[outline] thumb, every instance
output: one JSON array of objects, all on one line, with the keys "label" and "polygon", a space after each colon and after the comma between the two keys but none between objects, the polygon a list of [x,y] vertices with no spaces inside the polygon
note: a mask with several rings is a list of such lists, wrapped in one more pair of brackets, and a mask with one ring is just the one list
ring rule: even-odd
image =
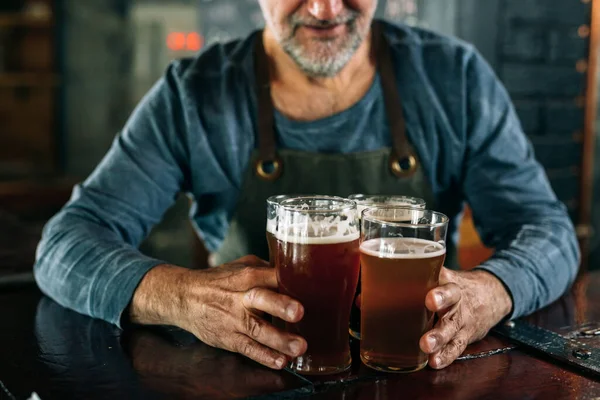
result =
[{"label": "thumb", "polygon": [[454,271],[445,267],[442,267],[440,271],[439,279],[439,283],[440,285],[444,285],[448,283],[456,283],[458,279],[458,274]]}]

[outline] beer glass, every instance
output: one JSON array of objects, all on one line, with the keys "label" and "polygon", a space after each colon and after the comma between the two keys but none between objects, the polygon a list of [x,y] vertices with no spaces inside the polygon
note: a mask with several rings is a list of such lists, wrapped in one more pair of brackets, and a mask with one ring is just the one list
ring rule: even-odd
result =
[{"label": "beer glass", "polygon": [[[369,206],[380,206],[387,205],[404,206],[425,209],[426,205],[424,199],[406,196],[368,195],[362,194],[354,194],[347,197],[351,200],[353,200],[357,203],[357,207],[359,214],[359,218],[362,211]],[[361,310],[356,303],[357,299],[361,292],[361,280],[359,279],[355,299],[352,306],[350,318],[349,333],[355,338],[359,340],[361,339],[360,330]]]},{"label": "beer glass", "polygon": [[299,335],[307,339],[308,349],[306,353],[292,361],[290,367],[293,371],[307,375],[336,373],[348,369],[351,364],[348,331],[349,315],[359,275],[359,222],[356,203],[347,199],[324,196],[306,196],[283,200],[278,208],[277,235],[277,254],[275,259],[279,292],[298,300],[304,307],[304,317],[297,323],[285,323],[285,330]]},{"label": "beer glass", "polygon": [[376,207],[364,210],[362,214],[360,254],[362,286],[361,303],[361,337],[360,356],[364,364],[374,369],[389,372],[410,372],[419,370],[427,366],[427,355],[420,350],[419,339],[433,325],[433,314],[425,308],[425,299],[427,292],[438,285],[439,274],[445,258],[448,218],[444,215],[433,211],[398,207]]},{"label": "beer glass", "polygon": [[266,236],[268,245],[269,255],[269,261],[271,266],[275,267],[276,245],[277,215],[277,211],[278,207],[282,201],[291,197],[290,195],[276,195],[270,197],[266,200],[267,206],[267,215]]}]

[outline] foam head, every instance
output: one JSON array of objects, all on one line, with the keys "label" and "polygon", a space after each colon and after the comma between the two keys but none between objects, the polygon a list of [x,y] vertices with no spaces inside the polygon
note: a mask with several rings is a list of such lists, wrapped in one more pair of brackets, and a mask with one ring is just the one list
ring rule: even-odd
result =
[{"label": "foam head", "polygon": [[364,241],[360,247],[361,252],[376,257],[382,258],[405,259],[433,258],[446,254],[445,242],[436,242],[422,239],[412,238],[378,238]]},{"label": "foam head", "polygon": [[351,241],[359,238],[359,228],[357,208],[354,202],[342,198],[323,196],[311,196],[284,200],[278,210],[276,234],[278,239],[288,242],[311,244],[327,244]]}]

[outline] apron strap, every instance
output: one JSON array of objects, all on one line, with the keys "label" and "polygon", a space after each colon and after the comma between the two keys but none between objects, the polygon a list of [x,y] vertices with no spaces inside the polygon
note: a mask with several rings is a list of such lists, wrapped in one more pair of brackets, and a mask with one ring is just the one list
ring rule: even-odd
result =
[{"label": "apron strap", "polygon": [[381,77],[384,100],[386,113],[392,138],[392,153],[390,157],[389,166],[392,173],[398,177],[408,177],[413,175],[416,171],[418,167],[418,161],[414,151],[407,138],[406,131],[406,125],[403,111],[401,98],[398,90],[392,59],[389,42],[383,33],[380,22],[374,22],[372,30],[372,36],[373,48],[376,55],[378,71]]},{"label": "apron strap", "polygon": [[255,169],[256,173],[262,180],[273,181],[278,179],[282,172],[283,166],[281,159],[277,156],[276,151],[274,125],[274,108],[272,100],[270,87],[269,64],[268,59],[264,47],[262,30],[257,35],[254,54],[255,60],[256,88],[256,93],[258,101],[258,134],[259,156],[255,163]]}]

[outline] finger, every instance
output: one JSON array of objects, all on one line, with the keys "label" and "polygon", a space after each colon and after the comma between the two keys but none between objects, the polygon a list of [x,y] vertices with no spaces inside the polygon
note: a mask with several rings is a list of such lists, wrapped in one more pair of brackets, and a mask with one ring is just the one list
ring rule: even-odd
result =
[{"label": "finger", "polygon": [[456,283],[449,283],[436,287],[428,292],[425,299],[425,304],[428,309],[433,312],[442,312],[450,308],[459,302],[461,298],[461,289]]},{"label": "finger", "polygon": [[287,360],[286,356],[257,342],[246,335],[239,334],[233,338],[231,350],[241,354],[267,367],[280,370],[286,366]]},{"label": "finger", "polygon": [[445,347],[450,342],[454,339],[463,326],[462,321],[461,314],[456,307],[451,310],[442,316],[434,328],[422,336],[419,343],[422,351],[428,354],[434,353]]},{"label": "finger", "polygon": [[278,351],[293,358],[297,357],[305,353],[307,349],[307,343],[305,339],[297,335],[281,331],[263,319],[252,313],[248,313],[239,328],[241,332],[245,334],[252,339],[267,347]]},{"label": "finger", "polygon": [[439,283],[440,285],[444,285],[448,283],[456,283],[459,278],[457,272],[445,267],[442,267],[440,271],[439,278]]},{"label": "finger", "polygon": [[468,335],[466,330],[461,330],[446,346],[439,351],[429,356],[429,360],[430,366],[435,369],[439,369],[444,368],[456,360],[465,350],[468,344]]},{"label": "finger", "polygon": [[247,255],[245,256],[240,258],[232,262],[235,264],[239,264],[250,265],[255,266],[270,267],[270,263],[254,255]]},{"label": "finger", "polygon": [[304,309],[301,303],[286,295],[281,294],[265,288],[255,288],[248,290],[243,296],[242,303],[246,309],[262,311],[288,322],[294,323],[300,321],[304,315]]},{"label": "finger", "polygon": [[275,269],[270,267],[259,267],[247,266],[239,270],[234,271],[228,278],[228,287],[233,288],[238,291],[243,292],[256,287],[262,287],[276,289],[278,286],[277,278]]}]

